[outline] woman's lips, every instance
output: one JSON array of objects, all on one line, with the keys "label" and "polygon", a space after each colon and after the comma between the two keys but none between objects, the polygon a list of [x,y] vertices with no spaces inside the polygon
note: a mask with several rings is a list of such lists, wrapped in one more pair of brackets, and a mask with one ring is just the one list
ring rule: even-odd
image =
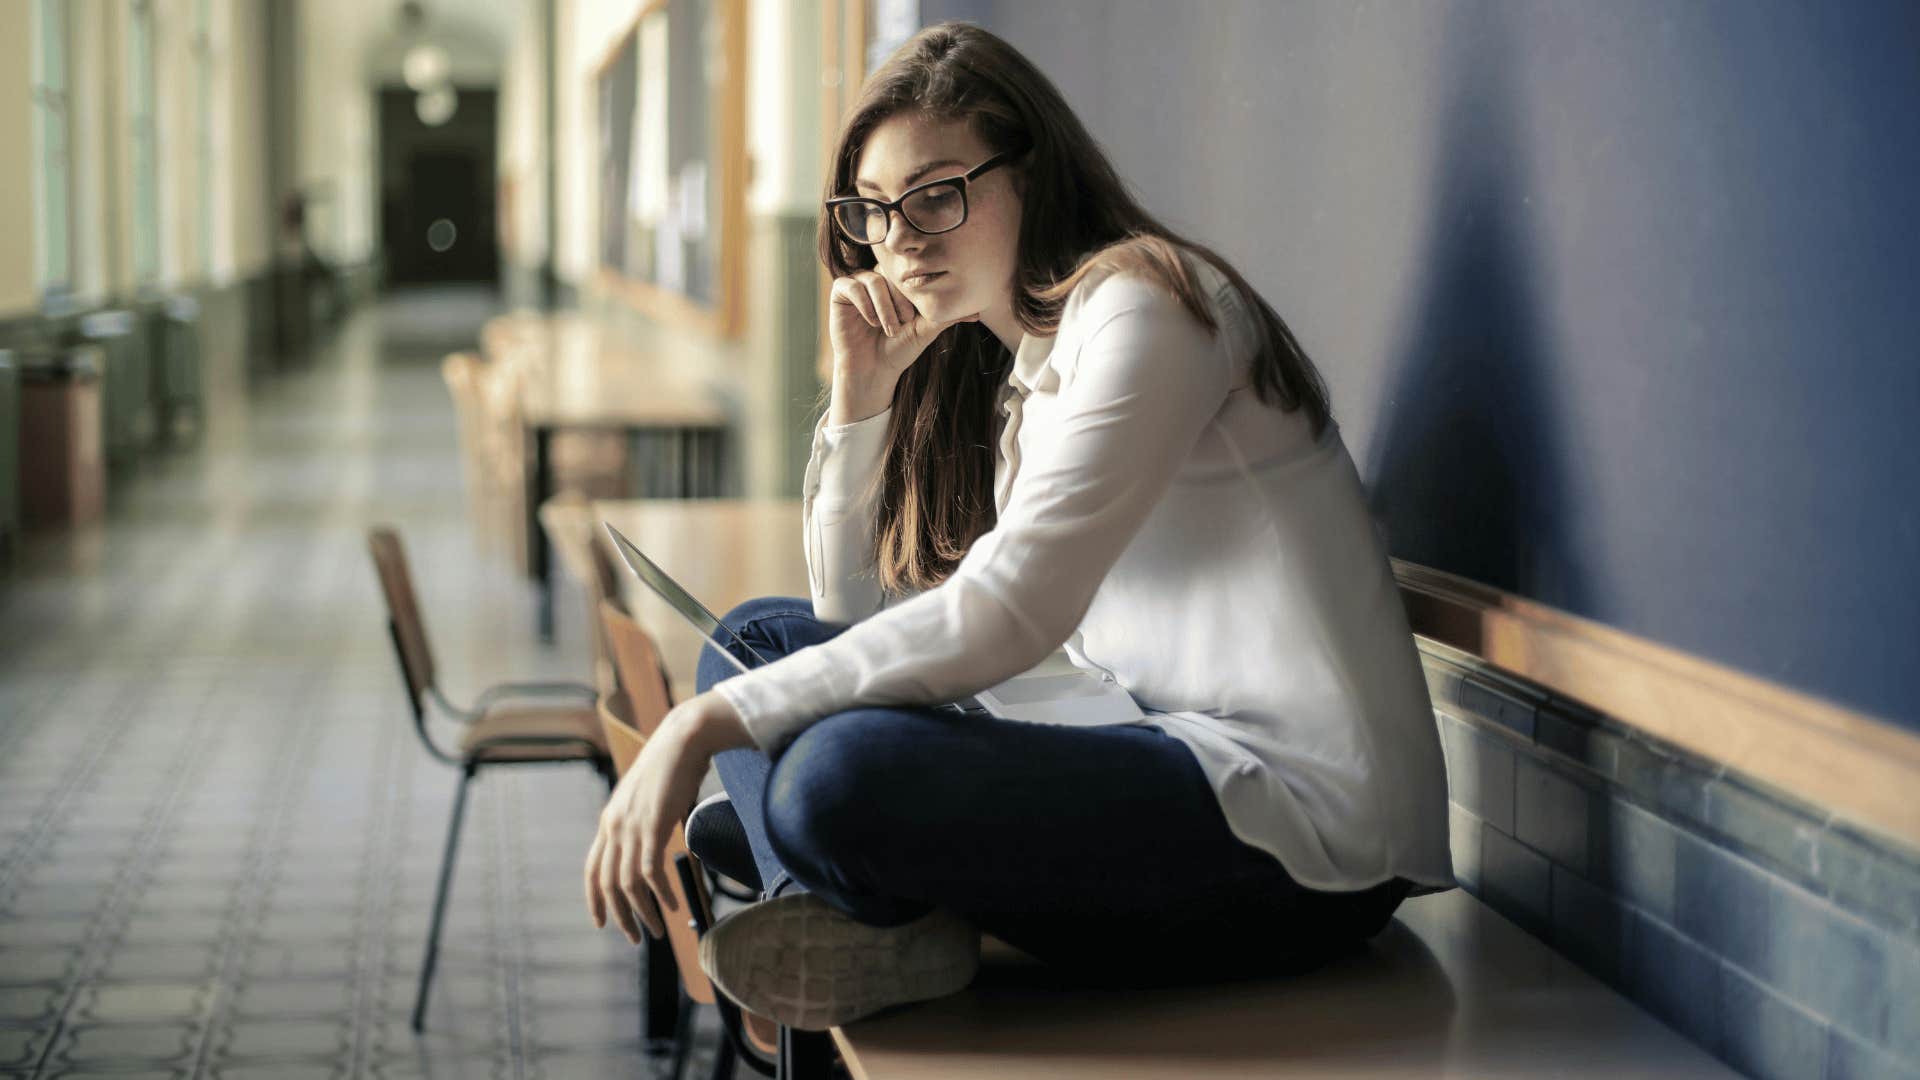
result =
[{"label": "woman's lips", "polygon": [[947,272],[942,271],[912,275],[902,280],[903,285],[917,287],[924,286],[945,276]]}]

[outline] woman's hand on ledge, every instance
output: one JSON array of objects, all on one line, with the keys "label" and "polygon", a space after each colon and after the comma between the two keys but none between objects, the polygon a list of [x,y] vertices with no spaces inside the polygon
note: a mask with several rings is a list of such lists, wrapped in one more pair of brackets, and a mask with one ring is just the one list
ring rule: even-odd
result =
[{"label": "woman's hand on ledge", "polygon": [[675,707],[664,718],[607,800],[586,860],[585,887],[588,912],[596,928],[605,926],[609,912],[630,941],[637,944],[643,931],[658,940],[666,933],[661,908],[678,913],[665,856],[674,828],[683,822],[693,805],[712,756],[722,750],[754,745],[734,708],[719,694],[709,690]]}]

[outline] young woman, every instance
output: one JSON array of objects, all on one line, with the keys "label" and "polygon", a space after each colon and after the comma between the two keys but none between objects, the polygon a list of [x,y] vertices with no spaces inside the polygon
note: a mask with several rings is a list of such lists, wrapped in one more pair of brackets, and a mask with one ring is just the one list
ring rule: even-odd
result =
[{"label": "young woman", "polygon": [[[770,898],[724,918],[703,941],[703,967],[744,1008],[806,1030],[960,989],[974,976],[982,930],[1038,958],[1110,979],[1155,982],[1305,969],[1379,931],[1408,892],[1451,886],[1445,775],[1426,686],[1385,553],[1317,372],[1277,314],[1219,256],[1174,236],[1137,204],[1053,85],[1009,44],[970,24],[940,24],[915,36],[872,76],[833,153],[819,246],[835,277],[829,308],[834,377],[803,488],[811,598],[749,601],[726,619],[770,664],[736,677],[717,655],[702,657],[700,694],[673,710],[608,802],[585,867],[590,913],[598,926],[611,914],[631,939],[664,930],[654,897],[670,897],[662,851],[712,759],[740,814]],[[1147,716],[1099,726],[1026,724],[939,708],[1029,669],[1061,647],[1079,668],[1125,687]]]}]

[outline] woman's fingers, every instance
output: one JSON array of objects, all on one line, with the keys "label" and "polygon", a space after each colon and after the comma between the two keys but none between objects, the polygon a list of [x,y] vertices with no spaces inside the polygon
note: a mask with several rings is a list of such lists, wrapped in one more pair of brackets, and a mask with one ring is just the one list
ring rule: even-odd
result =
[{"label": "woman's fingers", "polygon": [[649,838],[649,842],[642,852],[641,871],[650,889],[662,908],[677,912],[678,908],[666,865],[665,854],[668,845],[657,838]]},{"label": "woman's fingers", "polygon": [[589,913],[596,927],[604,928],[609,909],[616,923],[630,942],[639,943],[643,932],[659,940],[665,933],[664,919],[649,889],[651,884],[641,876],[644,859],[636,857],[640,844],[611,842],[604,831],[597,834],[586,863],[585,884]]},{"label": "woman's fingers", "polygon": [[584,889],[589,917],[597,929],[605,926],[605,902],[599,888],[600,864],[606,845],[606,837],[604,831],[597,832],[586,859]]},{"label": "woman's fingers", "polygon": [[[632,914],[645,929],[646,934],[658,939],[664,936],[664,923],[648,890],[649,886],[640,876],[641,866],[636,857],[637,844],[625,846],[619,876],[623,897]],[[639,943],[639,933],[636,927],[631,937],[635,943]]]},{"label": "woman's fingers", "polygon": [[887,285],[893,299],[898,320],[900,327],[910,327],[913,322],[920,314],[917,309],[899,288],[888,280]]},{"label": "woman's fingers", "polygon": [[835,286],[834,291],[843,303],[850,304],[870,326],[880,327],[879,317],[874,308],[871,295],[862,283],[852,278],[842,278]]},{"label": "woman's fingers", "polygon": [[896,337],[904,324],[895,305],[892,284],[877,273],[867,272],[857,276],[861,283],[866,289],[881,323],[883,331],[888,337]]},{"label": "woman's fingers", "polygon": [[603,873],[600,880],[601,890],[623,934],[632,942],[637,943],[641,934],[631,905],[627,900],[623,882],[626,875],[626,865],[630,860],[630,848],[614,843],[603,861]]}]

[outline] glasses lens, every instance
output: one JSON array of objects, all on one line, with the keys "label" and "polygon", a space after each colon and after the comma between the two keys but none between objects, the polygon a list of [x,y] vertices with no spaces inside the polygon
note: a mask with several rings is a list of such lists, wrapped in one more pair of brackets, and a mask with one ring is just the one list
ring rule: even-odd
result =
[{"label": "glasses lens", "polygon": [[834,206],[835,218],[840,227],[848,237],[858,243],[868,244],[877,243],[886,234],[887,216],[876,206],[864,203],[847,203]]},{"label": "glasses lens", "polygon": [[903,203],[902,210],[910,223],[921,232],[930,233],[944,232],[959,226],[965,218],[966,206],[963,191],[958,184],[939,184],[916,192]]}]

